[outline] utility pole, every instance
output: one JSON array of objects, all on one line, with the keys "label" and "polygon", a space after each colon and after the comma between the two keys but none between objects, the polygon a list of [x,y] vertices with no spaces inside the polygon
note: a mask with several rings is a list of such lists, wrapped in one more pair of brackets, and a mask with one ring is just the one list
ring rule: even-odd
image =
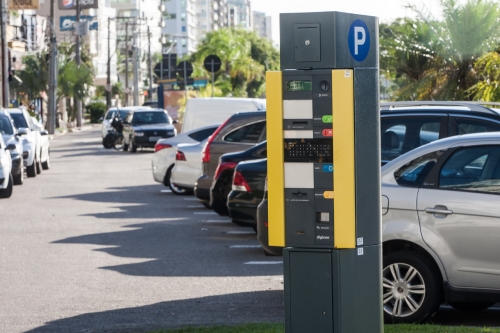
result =
[{"label": "utility pole", "polygon": [[55,31],[54,22],[54,2],[57,0],[50,0],[50,17],[51,35],[50,39],[51,45],[51,51],[49,69],[49,93],[48,98],[47,129],[50,134],[54,134],[55,130],[56,106],[56,100],[57,78],[57,64],[56,60],[57,54],[57,48]]},{"label": "utility pole", "polygon": [[149,87],[148,98],[151,102],[152,99],[153,85],[152,64],[151,47],[151,37],[150,28],[149,24],[147,28],[148,38],[148,60],[149,80]]},{"label": "utility pole", "polygon": [[0,0],[0,25],[1,41],[0,45],[1,53],[0,51],[1,61],[1,93],[2,99],[1,104],[4,108],[9,106],[10,93],[9,95],[8,72],[9,57],[8,54],[6,33],[7,27],[7,9],[5,0]]},{"label": "utility pole", "polygon": [[111,82],[111,44],[110,46],[111,36],[110,30],[111,22],[111,17],[108,17],[108,42],[107,46],[108,50],[107,74],[107,83],[106,87],[107,93],[107,108],[109,109],[111,106],[111,95],[112,91]]},{"label": "utility pole", "polygon": [[139,90],[139,84],[138,82],[139,78],[138,67],[137,63],[140,56],[139,52],[140,52],[139,48],[134,45],[133,48],[133,70],[134,90],[133,102],[136,107],[139,103],[139,93],[138,88]]},{"label": "utility pole", "polygon": [[[80,50],[81,46],[80,35],[81,30],[80,29],[80,24],[81,0],[76,0],[76,22],[75,26],[76,34],[76,48],[75,53],[76,63],[78,67],[80,67],[81,61],[81,57]],[[81,101],[77,98],[75,98],[75,103],[77,110],[77,118],[76,116],[77,123],[77,127],[81,127],[82,125],[82,110]]]},{"label": "utility pole", "polygon": [[129,106],[129,95],[130,91],[129,86],[129,56],[128,37],[128,20],[125,24],[126,30],[126,53],[126,57],[125,70],[126,74],[125,79],[125,93],[126,95],[125,106]]}]

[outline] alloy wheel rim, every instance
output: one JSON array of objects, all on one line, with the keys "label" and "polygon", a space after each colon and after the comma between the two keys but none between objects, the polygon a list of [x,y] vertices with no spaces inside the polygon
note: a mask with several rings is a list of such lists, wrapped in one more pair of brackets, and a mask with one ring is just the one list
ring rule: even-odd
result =
[{"label": "alloy wheel rim", "polygon": [[183,189],[181,189],[176,186],[175,185],[172,181],[172,177],[170,177],[170,185],[173,191],[177,193],[183,193],[186,191]]},{"label": "alloy wheel rim", "polygon": [[383,307],[385,312],[394,317],[407,317],[417,312],[421,307],[425,298],[425,283],[419,271],[413,266],[403,263],[394,263],[384,268],[383,273]]}]

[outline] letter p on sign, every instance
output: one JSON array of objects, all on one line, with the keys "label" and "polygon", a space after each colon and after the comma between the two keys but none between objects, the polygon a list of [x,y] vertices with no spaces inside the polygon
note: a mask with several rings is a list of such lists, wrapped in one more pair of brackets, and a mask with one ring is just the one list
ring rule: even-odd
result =
[{"label": "letter p on sign", "polygon": [[370,49],[370,36],[367,25],[361,20],[355,20],[351,25],[349,30],[348,39],[349,48],[351,55],[356,61],[360,62],[366,59]]}]

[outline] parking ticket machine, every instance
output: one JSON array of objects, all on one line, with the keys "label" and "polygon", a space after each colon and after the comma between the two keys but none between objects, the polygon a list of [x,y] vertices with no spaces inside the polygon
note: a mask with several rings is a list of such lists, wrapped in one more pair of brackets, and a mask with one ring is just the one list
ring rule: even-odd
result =
[{"label": "parking ticket machine", "polygon": [[352,333],[382,332],[381,233],[379,107],[378,22],[375,17],[336,12],[280,14],[281,71],[267,73],[267,117],[269,236],[270,246],[284,246],[285,331],[296,333],[321,332]]}]

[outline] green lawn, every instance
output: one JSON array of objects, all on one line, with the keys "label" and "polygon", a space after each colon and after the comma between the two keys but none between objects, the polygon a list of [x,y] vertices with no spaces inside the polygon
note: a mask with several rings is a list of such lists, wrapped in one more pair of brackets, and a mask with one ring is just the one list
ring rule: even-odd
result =
[{"label": "green lawn", "polygon": [[[165,330],[150,332],[153,333],[284,333],[284,328],[282,324],[248,324],[250,325],[234,326],[221,326],[197,328],[188,328],[172,330]],[[385,333],[500,333],[500,328],[488,328],[466,327],[455,327],[431,325],[385,325]]]}]

